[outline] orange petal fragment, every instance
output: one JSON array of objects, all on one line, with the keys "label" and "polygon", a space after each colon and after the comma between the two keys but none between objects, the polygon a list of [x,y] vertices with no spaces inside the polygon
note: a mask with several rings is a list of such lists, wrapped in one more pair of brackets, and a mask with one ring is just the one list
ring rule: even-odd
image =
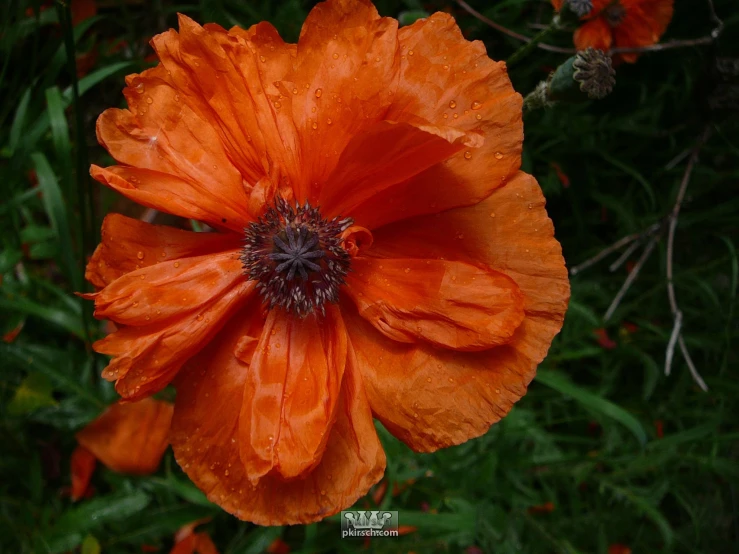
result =
[{"label": "orange petal fragment", "polygon": [[369,321],[385,336],[399,342],[411,343],[422,341],[437,346],[459,350],[481,350],[507,343],[523,319],[523,298],[514,281],[502,273],[464,263],[432,259],[391,259],[360,257],[353,259],[353,271],[347,275],[347,293],[355,303],[361,316]]},{"label": "orange petal fragment", "polygon": [[97,461],[96,457],[87,449],[82,446],[77,446],[73,452],[71,458],[71,479],[72,483],[71,490],[71,497],[74,502],[83,497],[88,490],[89,484],[93,474]]},{"label": "orange petal fragment", "polygon": [[100,416],[77,433],[76,437],[79,444],[93,454],[100,462],[113,471],[134,474],[149,474],[155,472],[168,445],[168,437],[173,411],[173,404],[148,398],[134,403],[117,403],[110,406]]}]

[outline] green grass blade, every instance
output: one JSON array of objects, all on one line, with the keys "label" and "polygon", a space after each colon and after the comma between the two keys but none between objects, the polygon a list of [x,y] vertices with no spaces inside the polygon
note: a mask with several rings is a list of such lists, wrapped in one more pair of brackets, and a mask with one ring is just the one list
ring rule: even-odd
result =
[{"label": "green grass blade", "polygon": [[569,379],[559,372],[540,369],[537,374],[537,381],[575,400],[584,406],[594,411],[618,422],[631,431],[638,441],[643,445],[647,442],[647,436],[640,422],[633,416],[625,410],[617,405],[572,383]]}]

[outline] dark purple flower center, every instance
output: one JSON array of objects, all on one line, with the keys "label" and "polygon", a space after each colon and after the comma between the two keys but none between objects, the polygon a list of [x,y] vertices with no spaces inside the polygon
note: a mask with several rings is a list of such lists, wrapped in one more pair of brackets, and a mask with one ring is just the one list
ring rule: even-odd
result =
[{"label": "dark purple flower center", "polygon": [[602,14],[609,26],[613,28],[621,24],[626,14],[626,8],[617,1],[610,3],[603,11]]},{"label": "dark purple flower center", "polygon": [[257,280],[257,289],[269,308],[279,307],[302,318],[317,310],[325,315],[325,303],[337,303],[339,290],[350,267],[350,256],[342,246],[341,233],[353,224],[350,218],[334,218],[329,221],[322,217],[318,208],[313,208],[308,204],[291,206],[279,196],[274,203],[257,222],[250,223],[245,229],[245,244],[241,257],[245,271],[250,280]]}]

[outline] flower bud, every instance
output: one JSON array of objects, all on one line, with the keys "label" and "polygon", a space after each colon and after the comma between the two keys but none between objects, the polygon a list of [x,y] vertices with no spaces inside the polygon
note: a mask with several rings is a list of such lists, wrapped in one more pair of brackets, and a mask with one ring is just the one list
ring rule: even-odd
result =
[{"label": "flower bud", "polygon": [[549,79],[547,92],[549,101],[568,101],[575,102],[584,100],[586,97],[590,99],[602,99],[610,93],[615,83],[615,71],[612,66],[611,58],[603,51],[591,48],[579,52],[559,66]]}]

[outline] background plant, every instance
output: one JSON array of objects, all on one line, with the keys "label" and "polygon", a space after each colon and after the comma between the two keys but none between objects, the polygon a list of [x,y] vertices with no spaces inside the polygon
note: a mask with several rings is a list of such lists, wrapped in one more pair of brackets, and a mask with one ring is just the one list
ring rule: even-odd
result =
[{"label": "background plant", "polygon": [[[140,552],[143,544],[168,552],[177,528],[202,517],[212,518],[204,526],[223,553],[265,552],[278,536],[295,552],[383,552],[606,553],[611,545],[626,544],[635,552],[726,553],[739,541],[739,449],[737,355],[731,344],[739,334],[735,315],[739,261],[737,257],[739,61],[739,13],[731,0],[716,0],[714,9],[725,25],[717,41],[644,54],[635,65],[618,65],[616,90],[606,100],[533,111],[525,115],[524,170],[539,178],[569,266],[578,266],[622,237],[638,236],[637,247],[619,261],[627,246],[572,276],[572,302],[564,328],[525,398],[483,438],[431,455],[418,455],[381,430],[389,461],[385,485],[359,504],[400,510],[401,524],[417,528],[400,539],[359,543],[340,540],[336,518],[307,527],[261,528],[235,520],[208,502],[167,455],[158,475],[136,478],[98,470],[94,497],[74,504],[65,493],[75,432],[117,397],[111,385],[98,377],[106,360],[92,354],[88,344],[105,330],[71,292],[84,290],[83,263],[96,244],[101,216],[111,210],[157,221],[187,225],[137,208],[89,180],[88,163],[112,163],[95,139],[94,121],[104,108],[122,103],[123,76],[153,65],[150,37],[174,25],[178,10],[202,22],[247,26],[265,19],[275,24],[287,40],[296,40],[311,1],[202,0],[198,2],[115,0],[52,2],[9,0],[0,6],[0,148],[1,226],[0,355],[0,552]],[[508,59],[522,42],[490,26],[452,2],[380,0],[378,11],[407,23],[436,10],[452,11],[467,37],[484,40],[492,59]],[[508,0],[469,4],[484,17],[516,33],[532,37],[552,20],[549,2]],[[672,281],[682,317],[679,331],[709,390],[700,390],[678,351],[669,377],[664,375],[666,351],[676,325],[668,295],[667,242],[672,214],[689,164],[692,168],[674,234]],[[715,25],[706,1],[679,1],[664,41],[709,36]],[[534,48],[509,71],[516,90],[526,95],[569,55]],[[608,310],[643,250],[653,242],[652,251],[618,305]],[[547,33],[547,44],[571,48],[571,27]],[[77,21],[82,5],[96,4],[96,15]]]}]

